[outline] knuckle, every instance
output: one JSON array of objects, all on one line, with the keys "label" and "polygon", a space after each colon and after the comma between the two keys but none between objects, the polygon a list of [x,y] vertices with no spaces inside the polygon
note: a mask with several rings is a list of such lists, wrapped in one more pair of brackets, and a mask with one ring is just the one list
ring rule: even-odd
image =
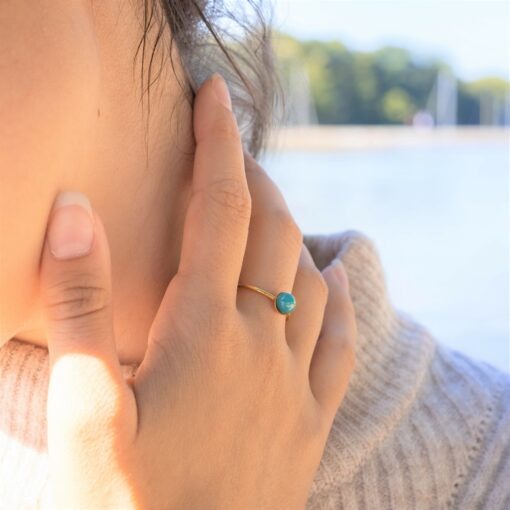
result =
[{"label": "knuckle", "polygon": [[[306,437],[312,449],[316,447],[316,441],[323,442],[323,439],[325,430],[323,416],[319,409],[315,408],[310,412],[306,412],[300,421],[300,431],[302,436]],[[314,398],[311,402],[316,402]]]},{"label": "knuckle", "polygon": [[329,294],[329,287],[321,272],[317,269],[315,269],[315,272],[316,276],[314,282],[315,280],[315,284],[317,287],[317,291],[322,297],[325,304],[328,300]]},{"label": "knuckle", "polygon": [[170,340],[164,335],[152,333],[149,341],[151,348],[151,350],[155,350],[157,357],[159,361],[164,363],[166,367],[174,367],[175,363],[174,357],[175,353],[176,346],[171,344]]},{"label": "knuckle", "polygon": [[354,362],[356,355],[356,347],[353,335],[347,334],[343,334],[338,338],[336,343],[338,349],[344,357],[345,357],[350,361]]},{"label": "knuckle", "polygon": [[350,374],[354,369],[356,365],[356,350],[354,344],[349,341],[345,341],[347,342],[342,342],[339,348],[340,352],[340,355],[343,359],[349,373]]},{"label": "knuckle", "polygon": [[356,358],[357,352],[356,344],[357,336],[357,331],[355,330],[347,335],[344,341],[344,348],[347,356],[349,356],[349,360],[353,369],[355,365],[357,357]]},{"label": "knuckle", "polygon": [[278,234],[282,239],[286,239],[292,248],[300,248],[303,242],[303,235],[299,227],[290,213],[284,209],[275,209],[271,214],[271,221],[277,230]]},{"label": "knuckle", "polygon": [[332,352],[336,356],[344,361],[351,369],[354,368],[356,359],[356,347],[355,336],[351,334],[341,327],[338,330],[329,332],[329,333],[321,338],[321,342],[326,343],[328,350]]},{"label": "knuckle", "polygon": [[354,307],[351,304],[349,318],[346,322],[346,326],[341,334],[342,343],[345,349],[347,349],[355,353],[356,352],[356,348],[358,336],[358,330]]},{"label": "knuckle", "polygon": [[212,200],[224,210],[229,212],[234,216],[243,219],[249,219],[251,214],[251,197],[247,185],[241,180],[233,178],[225,178],[214,182],[210,187],[209,193]]},{"label": "knuckle", "polygon": [[110,293],[103,287],[97,284],[97,279],[92,277],[81,275],[78,279],[69,274],[69,277],[56,283],[48,289],[46,299],[48,312],[51,319],[57,321],[75,319],[100,312],[109,306],[111,298]]},{"label": "knuckle", "polygon": [[309,264],[299,264],[297,277],[303,280],[306,287],[309,287],[321,300],[324,305],[327,302],[329,293],[329,288],[327,283],[320,270],[315,265]]}]

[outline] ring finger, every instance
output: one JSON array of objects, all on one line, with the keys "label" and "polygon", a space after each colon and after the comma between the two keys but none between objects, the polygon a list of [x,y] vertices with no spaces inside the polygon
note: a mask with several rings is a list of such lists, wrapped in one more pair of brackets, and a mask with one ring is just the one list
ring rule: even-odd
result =
[{"label": "ring finger", "polygon": [[[281,292],[292,292],[303,242],[302,234],[294,220],[280,191],[250,155],[245,154],[245,162],[246,174],[252,200],[251,216],[246,250],[239,283],[257,286],[275,295]],[[255,312],[263,322],[279,323],[285,328],[285,318],[275,308],[268,298],[249,289],[239,288],[238,297],[238,308],[251,314]]]}]

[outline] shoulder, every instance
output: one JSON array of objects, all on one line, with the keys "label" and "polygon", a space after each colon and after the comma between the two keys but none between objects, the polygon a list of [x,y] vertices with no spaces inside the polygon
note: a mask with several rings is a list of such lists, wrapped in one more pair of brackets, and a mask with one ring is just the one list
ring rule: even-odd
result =
[{"label": "shoulder", "polygon": [[309,509],[326,503],[328,508],[418,508],[422,509],[455,508],[510,508],[510,376],[485,363],[474,360],[437,342],[428,335],[427,331],[408,316],[398,313],[397,326],[392,330],[394,355],[383,364],[374,352],[370,353],[372,367],[363,374],[359,373],[337,414],[312,489]]},{"label": "shoulder", "polygon": [[358,328],[357,363],[345,398],[337,413],[312,490],[311,507],[318,502],[326,502],[336,508],[365,507],[370,503],[371,508],[444,508],[449,504],[461,508],[503,508],[502,498],[510,498],[510,484],[502,482],[510,477],[510,375],[445,346],[410,315],[394,307],[387,292],[384,272],[375,243],[370,237],[355,229],[328,235],[305,236],[305,242],[319,265],[327,265],[333,257],[341,257],[347,269]]},{"label": "shoulder", "polygon": [[454,414],[459,416],[454,420],[456,427],[451,431],[464,438],[459,446],[463,455],[455,480],[450,503],[456,508],[510,508],[510,419],[510,375],[487,363],[473,359],[461,353],[439,345],[436,358],[431,367],[431,375],[437,386],[436,393],[442,385],[446,406],[440,413],[447,419]]}]

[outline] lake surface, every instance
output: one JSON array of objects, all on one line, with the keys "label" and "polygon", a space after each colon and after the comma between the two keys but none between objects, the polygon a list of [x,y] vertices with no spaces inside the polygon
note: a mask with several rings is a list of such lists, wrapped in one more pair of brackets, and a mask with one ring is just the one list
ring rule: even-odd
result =
[{"label": "lake surface", "polygon": [[509,182],[510,154],[509,145],[499,142],[450,147],[412,148],[327,152],[284,151],[268,153],[263,161],[265,168],[283,192],[294,216],[304,233],[328,233],[352,229],[360,230],[374,241],[384,267],[390,298],[395,307],[408,313],[425,326],[440,342],[505,370],[510,370],[509,310]]}]

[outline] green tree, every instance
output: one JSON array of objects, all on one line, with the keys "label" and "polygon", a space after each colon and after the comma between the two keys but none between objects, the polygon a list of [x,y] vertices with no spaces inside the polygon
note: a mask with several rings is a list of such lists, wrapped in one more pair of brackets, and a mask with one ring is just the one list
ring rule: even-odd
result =
[{"label": "green tree", "polygon": [[[307,74],[309,78],[311,93],[317,112],[319,123],[326,124],[395,124],[408,122],[414,112],[425,109],[439,72],[444,71],[452,72],[449,66],[440,60],[418,60],[405,49],[391,46],[386,46],[373,52],[352,51],[339,41],[300,41],[285,34],[277,33],[275,37],[275,48],[284,80],[291,81],[298,70]],[[501,102],[510,98],[510,83],[499,78],[489,77],[469,83],[458,80],[458,122],[462,124],[478,124],[480,120],[480,98],[489,96]]]},{"label": "green tree", "polygon": [[382,111],[385,119],[390,122],[400,124],[406,122],[416,109],[412,102],[412,99],[406,91],[398,87],[394,87],[384,94],[382,101]]}]

